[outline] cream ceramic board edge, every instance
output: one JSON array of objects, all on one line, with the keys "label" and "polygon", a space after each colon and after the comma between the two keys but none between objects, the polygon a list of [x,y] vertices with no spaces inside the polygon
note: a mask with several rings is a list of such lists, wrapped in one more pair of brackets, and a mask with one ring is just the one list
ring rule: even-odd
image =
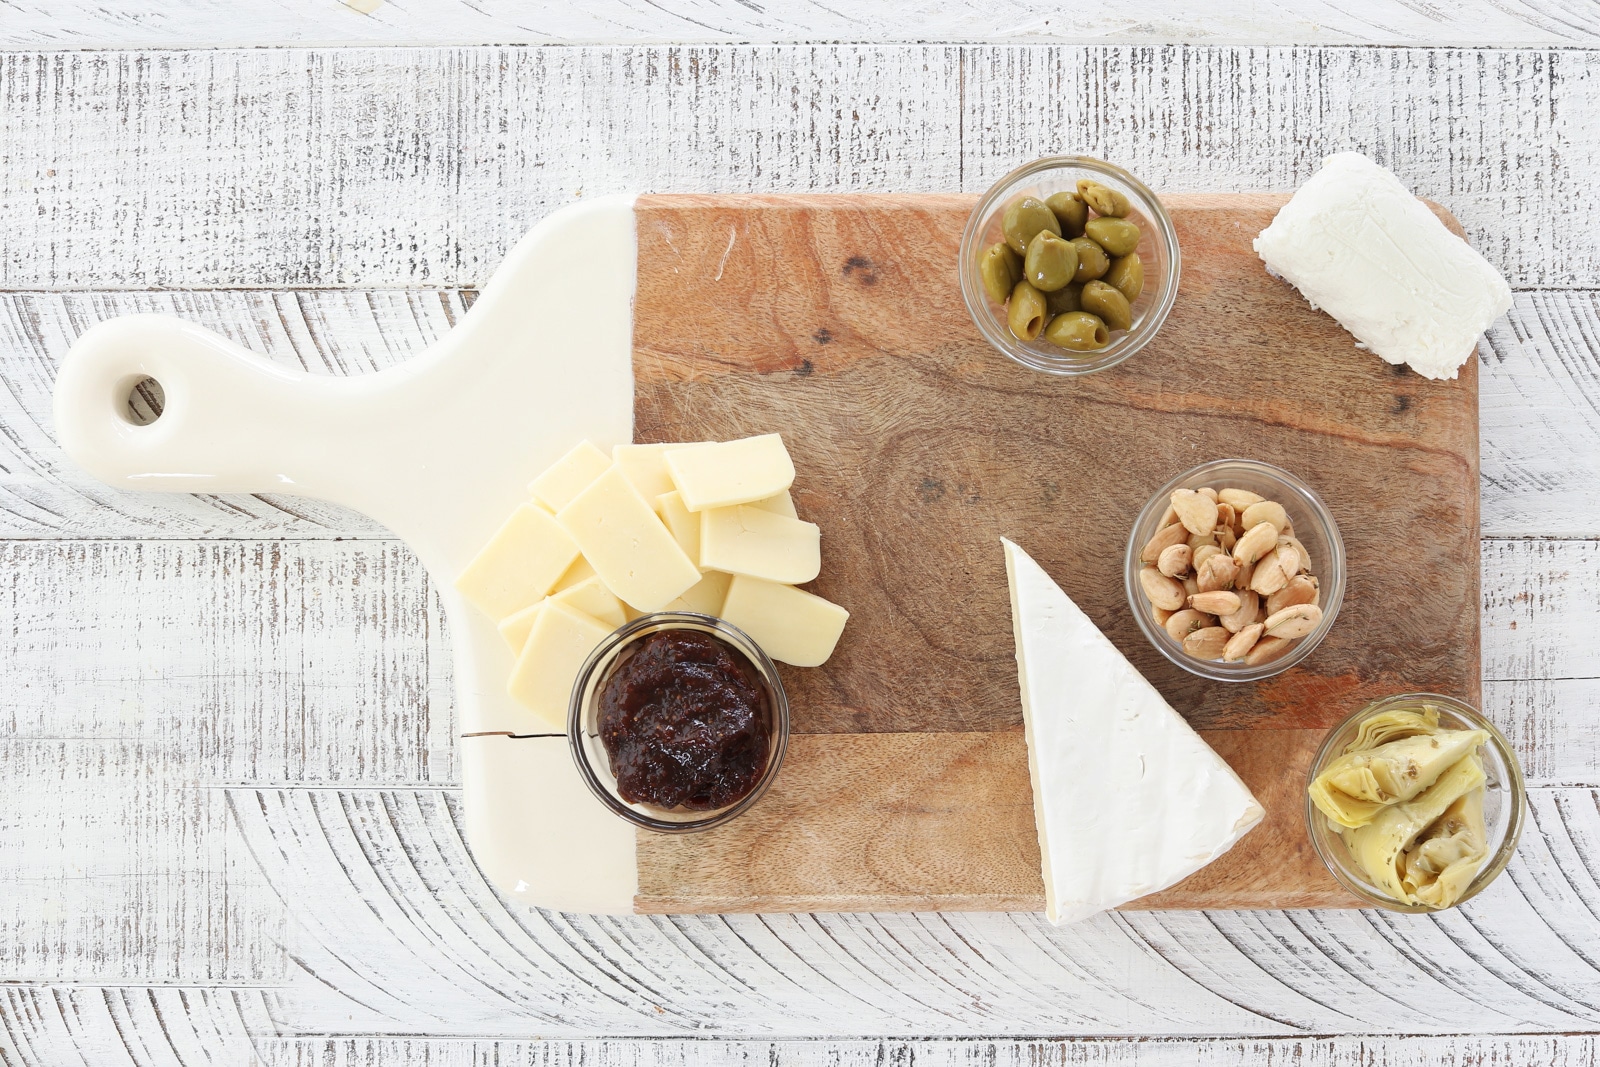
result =
[{"label": "cream ceramic board edge", "polygon": [[[633,439],[632,300],[636,285],[635,197],[621,194],[572,205],[545,218],[516,244],[460,324],[422,354],[388,370],[351,377],[314,375],[276,365],[216,334],[168,315],[127,316],[98,324],[78,338],[60,368],[53,404],[58,439],[70,458],[114,488],[191,493],[293,493],[352,507],[388,526],[418,554],[438,589],[451,629],[461,733],[503,735],[465,739],[464,803],[469,838],[479,862],[498,886],[536,905],[590,911],[630,910],[636,863],[632,829],[606,812],[579,781],[563,739],[512,739],[548,729],[505,693],[513,659],[493,625],[453,589],[454,579],[527,493],[526,483],[583,437],[605,449]],[[146,375],[162,382],[167,406],[158,421],[139,427],[122,417],[129,388]]]}]

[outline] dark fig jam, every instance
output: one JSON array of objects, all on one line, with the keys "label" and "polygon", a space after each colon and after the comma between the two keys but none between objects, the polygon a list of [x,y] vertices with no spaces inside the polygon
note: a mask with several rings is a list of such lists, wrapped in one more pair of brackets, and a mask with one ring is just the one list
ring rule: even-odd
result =
[{"label": "dark fig jam", "polygon": [[631,803],[651,804],[664,809],[713,810],[733,804],[753,791],[766,769],[769,756],[772,713],[770,698],[752,664],[729,644],[710,634],[688,630],[663,630],[642,638],[602,687],[597,726],[622,798]]}]

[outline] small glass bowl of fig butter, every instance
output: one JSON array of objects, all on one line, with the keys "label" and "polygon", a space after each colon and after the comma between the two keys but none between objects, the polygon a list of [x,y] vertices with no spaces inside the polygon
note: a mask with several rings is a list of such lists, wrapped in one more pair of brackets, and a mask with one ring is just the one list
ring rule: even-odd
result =
[{"label": "small glass bowl of fig butter", "polygon": [[722,825],[754,805],[767,790],[781,765],[789,734],[789,706],[774,663],[746,633],[722,619],[691,612],[658,612],[642,616],[617,629],[591,653],[576,679],[569,708],[568,739],[577,768],[588,787],[610,810],[638,827],[661,833],[694,832]]}]

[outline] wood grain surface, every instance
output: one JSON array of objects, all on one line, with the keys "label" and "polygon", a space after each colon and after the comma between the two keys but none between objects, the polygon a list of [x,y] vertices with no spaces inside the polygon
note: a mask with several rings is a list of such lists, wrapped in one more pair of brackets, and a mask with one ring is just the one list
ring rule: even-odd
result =
[{"label": "wood grain surface", "polygon": [[[1211,47],[1163,43],[1164,25],[1133,26],[1155,45],[259,49],[0,54],[0,530],[8,544],[0,590],[0,769],[0,1063],[24,1065],[287,1065],[1076,1064],[1129,1067],[1248,1062],[1332,1067],[1592,1064],[1599,1027],[1600,647],[1592,638],[1600,589],[1600,229],[1592,204],[1600,168],[1600,50],[1503,48],[1511,18],[1581,28],[1593,5],[1528,0],[1509,7],[1344,4],[1306,32],[1413,21],[1485,32],[1490,48]],[[56,361],[82,330],[117,313],[181,314],[289,366],[342,375],[400,364],[448,331],[511,242],[552,207],[599,191],[980,191],[1020,160],[1065,148],[1117,159],[1163,190],[1293,189],[1327,150],[1363,149],[1453,211],[1517,293],[1480,346],[1484,708],[1512,740],[1529,776],[1531,822],[1507,875],[1457,913],[1417,918],[1355,910],[1127,911],[1059,930],[1030,913],[586,917],[522,910],[486,885],[462,842],[447,628],[417,560],[367,519],[293,499],[108,492],[69,464],[54,445],[49,400]],[[0,29],[101,34],[181,31],[164,5],[46,4],[9,2]],[[455,37],[471,30],[421,1],[384,7],[392,27],[413,17]],[[765,11],[812,33],[834,16],[804,2]],[[276,24],[321,35],[324,14],[273,4]],[[251,4],[209,5],[239,34],[253,33]],[[1205,5],[1185,25],[1218,31],[1227,5]],[[924,5],[899,26],[934,29],[943,5]],[[1253,20],[1295,19],[1301,8],[1255,4]],[[620,6],[630,27],[665,9]]]},{"label": "wood grain surface", "polygon": [[[796,461],[796,507],[824,530],[824,571],[811,588],[854,613],[834,657],[820,670],[782,668],[796,734],[864,734],[849,745],[797,746],[757,821],[669,841],[640,834],[640,910],[950,910],[1041,905],[1037,851],[1021,847],[1033,826],[1001,535],[1027,548],[1148,679],[1198,729],[1223,732],[1231,763],[1275,814],[1224,862],[1196,875],[1150,906],[1227,907],[1351,906],[1307,846],[1296,793],[1321,732],[1374,697],[1423,689],[1479,701],[1477,369],[1470,359],[1456,381],[1433,382],[1356,350],[1348,333],[1262,269],[1250,243],[1285,200],[1284,196],[1167,196],[1184,261],[1177,305],[1153,344],[1122,366],[1063,381],[1009,363],[976,334],[954,277],[959,239],[972,197],[646,197],[638,203],[640,282],[635,309],[636,440],[690,441],[781,431]],[[1209,682],[1172,665],[1135,629],[1122,581],[1122,557],[1132,519],[1154,488],[1198,462],[1235,455],[1269,460],[1302,476],[1323,496],[1345,535],[1348,593],[1337,624],[1307,661],[1257,686]],[[975,744],[974,735],[998,730],[1013,741]]]}]

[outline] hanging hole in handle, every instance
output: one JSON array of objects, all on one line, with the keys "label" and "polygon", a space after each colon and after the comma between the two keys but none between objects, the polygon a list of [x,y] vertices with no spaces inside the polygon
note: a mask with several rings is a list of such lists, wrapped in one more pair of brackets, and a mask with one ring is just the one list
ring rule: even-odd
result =
[{"label": "hanging hole in handle", "polygon": [[124,420],[135,426],[148,426],[160,418],[165,406],[165,393],[161,383],[152,377],[146,376],[128,383],[124,406],[118,410]]}]

